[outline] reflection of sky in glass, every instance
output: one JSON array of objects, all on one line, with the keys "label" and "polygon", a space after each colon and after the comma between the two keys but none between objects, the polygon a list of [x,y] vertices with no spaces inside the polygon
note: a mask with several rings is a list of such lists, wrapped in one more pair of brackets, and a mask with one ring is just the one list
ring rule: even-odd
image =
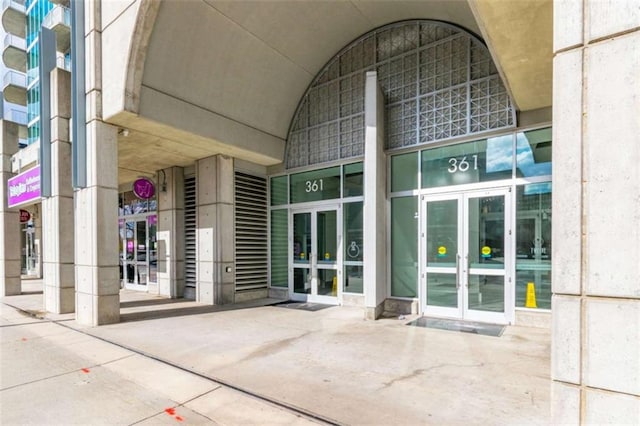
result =
[{"label": "reflection of sky in glass", "polygon": [[544,182],[542,183],[530,184],[524,186],[524,195],[528,195],[541,194],[550,193],[552,190],[552,182]]},{"label": "reflection of sky in glass", "polygon": [[513,157],[512,150],[512,135],[507,135],[503,136],[491,138],[487,139],[486,162],[486,172],[488,173],[511,170]]},{"label": "reflection of sky in glass", "polygon": [[551,175],[552,171],[552,162],[539,163],[535,163],[535,159],[530,145],[524,133],[517,133],[517,143],[516,147],[517,167],[521,172],[524,177]]}]

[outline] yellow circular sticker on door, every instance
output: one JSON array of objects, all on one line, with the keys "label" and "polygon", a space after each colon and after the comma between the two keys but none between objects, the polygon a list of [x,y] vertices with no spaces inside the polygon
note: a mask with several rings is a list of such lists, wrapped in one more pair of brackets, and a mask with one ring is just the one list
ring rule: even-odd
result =
[{"label": "yellow circular sticker on door", "polygon": [[483,246],[481,250],[482,257],[488,258],[486,257],[491,257],[491,248],[488,246]]},{"label": "yellow circular sticker on door", "polygon": [[330,253],[326,252],[324,258],[325,256],[325,260],[330,260],[331,256],[330,257]]},{"label": "yellow circular sticker on door", "polygon": [[438,255],[441,256],[445,256],[447,253],[447,248],[444,246],[439,246],[438,249]]}]

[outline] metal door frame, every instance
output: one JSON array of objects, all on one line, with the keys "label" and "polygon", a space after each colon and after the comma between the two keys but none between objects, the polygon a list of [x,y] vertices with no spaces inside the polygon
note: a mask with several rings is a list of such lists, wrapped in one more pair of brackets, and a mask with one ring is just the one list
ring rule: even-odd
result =
[{"label": "metal door frame", "polygon": [[[419,297],[422,314],[475,321],[498,323],[512,323],[515,313],[513,293],[513,281],[512,273],[514,258],[512,206],[512,187],[500,187],[481,190],[458,191],[428,195],[422,195],[420,201],[420,245],[419,256],[420,280]],[[487,196],[504,196],[504,267],[500,269],[471,268],[469,264],[469,237],[468,232],[470,219],[469,210],[469,200]],[[454,267],[427,267],[426,261],[427,251],[427,202],[456,200],[458,208],[458,251],[456,255]],[[476,274],[496,276],[504,276],[504,312],[492,312],[469,309],[468,303],[469,283],[469,276]],[[455,273],[457,288],[457,308],[452,308],[427,305],[427,272]]]}]

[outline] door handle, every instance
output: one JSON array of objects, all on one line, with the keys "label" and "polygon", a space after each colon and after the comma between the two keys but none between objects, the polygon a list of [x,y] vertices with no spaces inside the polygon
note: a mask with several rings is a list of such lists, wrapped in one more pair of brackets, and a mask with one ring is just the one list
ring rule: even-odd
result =
[{"label": "door handle", "polygon": [[457,254],[456,257],[456,289],[459,289],[460,287],[460,277],[461,273],[460,268],[460,261],[461,257],[460,254]]},{"label": "door handle", "polygon": [[465,257],[466,267],[466,276],[465,285],[467,289],[469,287],[470,271],[470,261],[468,253]]}]

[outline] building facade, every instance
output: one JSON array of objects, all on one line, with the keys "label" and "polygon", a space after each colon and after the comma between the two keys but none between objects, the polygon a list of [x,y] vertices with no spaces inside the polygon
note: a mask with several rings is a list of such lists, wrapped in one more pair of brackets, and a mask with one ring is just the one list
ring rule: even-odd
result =
[{"label": "building facade", "polygon": [[[54,312],[75,312],[79,323],[98,325],[119,321],[119,292],[122,287],[211,304],[227,304],[265,296],[362,307],[365,318],[376,319],[385,311],[552,328],[552,408],[555,423],[619,423],[636,419],[640,410],[640,217],[640,188],[637,183],[640,39],[640,11],[634,2],[499,2],[480,0],[460,2],[184,2],[136,0],[125,2],[73,2],[72,58],[84,65],[71,74],[57,67],[50,72],[50,136],[40,166],[52,189],[41,201],[45,308]],[[2,206],[4,295],[21,292],[16,266],[18,211]],[[8,180],[16,171],[5,166],[16,156],[15,128],[3,120],[3,179]]]}]

